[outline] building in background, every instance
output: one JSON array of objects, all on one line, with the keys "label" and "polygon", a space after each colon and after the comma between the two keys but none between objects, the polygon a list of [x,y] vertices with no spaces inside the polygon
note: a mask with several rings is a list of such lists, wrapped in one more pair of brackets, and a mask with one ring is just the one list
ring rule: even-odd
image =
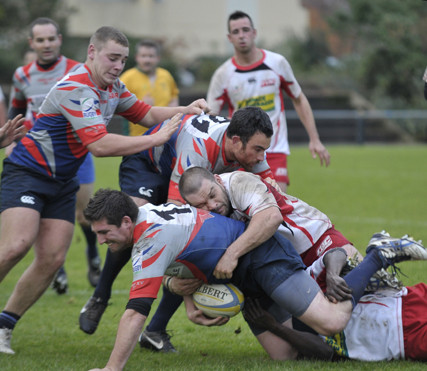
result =
[{"label": "building in background", "polygon": [[69,36],[88,37],[98,28],[106,25],[116,27],[130,37],[148,37],[160,40],[169,48],[173,50],[173,56],[178,62],[185,63],[203,55],[229,56],[233,53],[232,46],[227,39],[227,20],[229,15],[236,10],[241,10],[251,15],[258,33],[258,45],[267,48],[272,48],[292,36],[302,36],[309,24],[309,11],[301,5],[301,0],[148,0],[68,0],[66,4],[76,9],[71,14],[68,20]]}]

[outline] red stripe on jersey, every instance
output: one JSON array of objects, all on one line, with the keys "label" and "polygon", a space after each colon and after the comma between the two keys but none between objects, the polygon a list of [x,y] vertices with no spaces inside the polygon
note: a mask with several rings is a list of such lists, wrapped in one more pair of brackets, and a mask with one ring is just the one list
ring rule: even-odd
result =
[{"label": "red stripe on jersey", "polygon": [[125,118],[129,121],[136,123],[140,122],[146,115],[149,111],[151,108],[151,106],[147,104],[142,101],[136,101],[128,110],[121,112],[115,112],[119,115]]},{"label": "red stripe on jersey", "polygon": [[12,107],[20,109],[26,109],[27,105],[27,101],[25,100],[19,100],[15,98],[13,98],[11,103]]},{"label": "red stripe on jersey", "polygon": [[201,156],[202,156],[202,154],[197,142],[193,139],[193,148],[195,152]]},{"label": "red stripe on jersey", "polygon": [[108,134],[108,133],[104,124],[98,124],[100,125],[95,125],[87,127],[84,127],[80,129],[76,130],[76,133],[81,140],[83,145],[84,146],[88,146],[87,145],[96,141]]},{"label": "red stripe on jersey", "polygon": [[202,271],[199,270],[197,266],[192,263],[189,262],[184,260],[176,259],[175,261],[180,263],[184,265],[190,270],[194,277],[195,278],[199,279],[206,283],[208,283],[206,275],[204,275]]},{"label": "red stripe on jersey", "polygon": [[66,73],[71,69],[77,65],[81,63],[71,59],[67,59],[66,64],[66,69],[65,71]]},{"label": "red stripe on jersey", "polygon": [[[66,107],[62,105],[60,105],[61,107],[73,116],[76,117],[81,117],[79,118],[83,117],[83,112],[81,111],[73,110],[69,109]],[[98,113],[98,111],[97,110],[97,114],[101,114],[100,113],[100,112]]]},{"label": "red stripe on jersey", "polygon": [[143,279],[133,282],[130,290],[129,299],[140,298],[144,297],[151,298],[156,298],[159,290],[162,283],[163,276],[157,277],[147,279]]},{"label": "red stripe on jersey", "polygon": [[27,137],[25,137],[20,141],[31,155],[37,162],[40,165],[45,169],[49,176],[52,176],[52,173],[46,162],[35,144],[32,140]]},{"label": "red stripe on jersey", "polygon": [[142,265],[142,269],[146,268],[150,266],[155,263],[161,254],[162,254],[166,247],[166,245],[164,245],[157,253],[150,258],[145,260],[143,260]]},{"label": "red stripe on jersey", "polygon": [[154,224],[152,223],[147,223],[145,220],[135,226],[135,228],[133,236],[133,242],[134,244],[137,243],[137,242],[140,237],[144,232],[146,230]]},{"label": "red stripe on jersey", "polygon": [[70,91],[76,89],[76,87],[74,86],[59,86],[58,85],[57,90],[64,91]]},{"label": "red stripe on jersey", "polygon": [[289,82],[284,79],[283,76],[280,76],[280,85],[281,87],[286,93],[290,98],[296,98],[291,91],[289,87],[291,85],[293,85],[293,82]]},{"label": "red stripe on jersey", "polygon": [[[207,154],[207,158],[209,161],[211,165],[215,164],[219,156],[221,149],[222,148],[216,143],[217,142],[210,137],[204,141]],[[223,152],[223,156],[224,164],[227,164],[224,151]],[[223,142],[225,138],[225,133],[224,135]],[[223,149],[225,147],[223,146],[222,146]]]}]

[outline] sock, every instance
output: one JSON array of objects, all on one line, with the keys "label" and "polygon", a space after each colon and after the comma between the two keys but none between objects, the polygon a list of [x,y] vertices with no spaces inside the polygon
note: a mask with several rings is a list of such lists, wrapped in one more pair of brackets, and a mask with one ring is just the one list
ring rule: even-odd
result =
[{"label": "sock", "polygon": [[22,317],[14,313],[6,311],[3,311],[0,315],[0,328],[5,328],[13,330],[17,322],[17,321]]},{"label": "sock", "polygon": [[121,251],[113,253],[108,249],[107,251],[106,258],[100,277],[98,284],[93,295],[95,297],[99,297],[104,303],[108,303],[108,301],[111,296],[111,291],[114,280],[129,260],[131,256],[132,248],[128,248],[128,249]]},{"label": "sock", "polygon": [[147,331],[151,331],[162,332],[166,331],[167,324],[182,302],[184,297],[177,295],[173,294],[165,288],[163,288],[163,296],[156,311],[149,324],[146,328]]},{"label": "sock", "polygon": [[87,246],[86,253],[89,261],[99,256],[97,247],[96,242],[97,240],[96,235],[91,229],[91,227],[87,226],[80,225],[83,232],[85,236],[87,242]]},{"label": "sock", "polygon": [[363,295],[366,287],[368,284],[371,277],[375,272],[383,267],[381,260],[378,256],[376,250],[371,251],[373,252],[368,253],[361,263],[352,270],[344,277],[343,277],[349,287],[353,290],[352,295],[352,299],[353,309]]}]

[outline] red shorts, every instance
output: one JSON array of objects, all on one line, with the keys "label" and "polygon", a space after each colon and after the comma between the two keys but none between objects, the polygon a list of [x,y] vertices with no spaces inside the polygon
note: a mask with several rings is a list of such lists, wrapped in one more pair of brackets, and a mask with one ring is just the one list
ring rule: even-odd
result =
[{"label": "red shorts", "polygon": [[[312,247],[308,250],[301,254],[301,257],[306,266],[309,266],[327,251],[337,247],[341,247],[347,244],[352,244],[343,235],[332,226],[331,228],[326,231]],[[326,289],[326,270],[324,269],[317,278],[317,282],[324,293]]]},{"label": "red shorts", "polygon": [[275,180],[278,182],[285,183],[289,186],[289,181],[287,165],[287,155],[280,153],[267,153],[266,158],[269,166],[274,175]]},{"label": "red shorts", "polygon": [[427,361],[427,285],[424,283],[420,283],[414,286],[407,287],[408,291],[408,295],[402,297],[402,319],[405,355],[405,359],[410,359]]}]

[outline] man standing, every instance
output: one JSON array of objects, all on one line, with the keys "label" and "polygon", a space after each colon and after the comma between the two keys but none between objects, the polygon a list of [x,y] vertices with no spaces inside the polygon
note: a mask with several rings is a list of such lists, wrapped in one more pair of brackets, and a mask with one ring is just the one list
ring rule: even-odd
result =
[{"label": "man standing", "polygon": [[287,60],[282,56],[267,50],[256,48],[255,41],[257,32],[249,15],[238,10],[228,17],[228,39],[233,45],[235,54],[216,70],[211,80],[207,95],[208,103],[214,113],[219,113],[223,106],[227,104],[230,115],[237,109],[247,106],[259,106],[268,113],[273,124],[274,134],[271,142],[271,146],[267,152],[267,160],[281,189],[285,192],[289,181],[287,166],[287,156],[290,155],[284,104],[283,99],[285,93],[289,96],[300,119],[306,130],[309,137],[309,149],[313,158],[319,155],[321,165],[329,166],[330,160],[330,155],[320,140],[310,104],[300,87]]},{"label": "man standing", "polygon": [[[98,157],[130,155],[165,143],[178,127],[182,113],[197,114],[209,110],[203,98],[186,107],[152,107],[137,99],[118,78],[123,69],[129,54],[129,44],[125,34],[112,27],[100,27],[90,39],[86,63],[65,77],[52,88],[42,104],[34,126],[17,145],[10,156],[4,162],[1,185],[0,262],[0,281],[16,265],[34,244],[35,259],[21,277],[0,316],[0,352],[14,354],[10,346],[11,333],[18,320],[41,296],[49,285],[58,269],[62,266],[73,236],[75,213],[75,196],[78,186],[75,176],[88,151]],[[135,122],[150,127],[174,115],[172,119],[158,131],[147,136],[131,137],[108,133],[106,127],[115,113]]]},{"label": "man standing", "polygon": [[[60,50],[62,43],[62,37],[58,24],[51,19],[42,17],[33,21],[30,26],[29,44],[36,58],[14,72],[10,108],[8,116],[10,120],[20,113],[26,115],[25,125],[29,131],[33,126],[40,107],[44,99],[52,87],[67,74],[81,64],[60,54]],[[85,236],[87,244],[86,253],[88,264],[88,278],[91,285],[96,286],[100,273],[100,260],[96,243],[96,238],[83,216],[83,211],[93,192],[95,173],[92,155],[88,155],[77,173],[80,185],[77,198],[76,218]],[[61,267],[54,279],[52,285],[59,295],[67,292],[68,284],[67,276],[64,267]],[[16,144],[12,144],[7,150],[9,154]]]},{"label": "man standing", "polygon": [[[138,42],[136,46],[136,52],[135,59],[137,66],[126,71],[120,76],[120,80],[125,83],[130,92],[136,95],[136,97],[153,106],[163,106],[174,107],[178,106],[178,97],[179,91],[175,81],[171,74],[165,69],[158,66],[160,59],[160,46],[156,41],[145,39]],[[128,122],[128,133],[133,136],[143,134],[147,129],[139,125]]]}]

